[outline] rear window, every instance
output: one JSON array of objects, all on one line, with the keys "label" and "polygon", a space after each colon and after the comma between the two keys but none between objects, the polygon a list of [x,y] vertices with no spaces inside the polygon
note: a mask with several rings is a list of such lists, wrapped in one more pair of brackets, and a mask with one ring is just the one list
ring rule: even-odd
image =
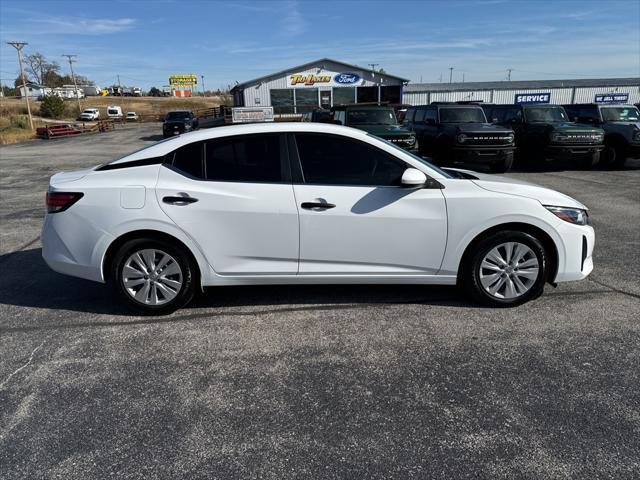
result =
[{"label": "rear window", "polygon": [[204,178],[203,171],[202,152],[203,146],[203,142],[196,142],[182,146],[174,152],[174,154],[172,165],[177,169],[195,178],[200,179]]}]

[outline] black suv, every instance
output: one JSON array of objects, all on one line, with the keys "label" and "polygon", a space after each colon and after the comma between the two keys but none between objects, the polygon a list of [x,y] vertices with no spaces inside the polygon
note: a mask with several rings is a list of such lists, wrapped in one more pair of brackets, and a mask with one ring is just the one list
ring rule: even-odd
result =
[{"label": "black suv", "polygon": [[397,120],[393,108],[383,105],[366,105],[352,104],[354,105],[336,106],[331,109],[331,119],[332,123],[351,127],[363,130],[371,134],[393,143],[398,146],[408,150],[414,150],[416,145],[416,137],[414,133],[400,125]]},{"label": "black suv", "polygon": [[603,149],[604,131],[596,127],[591,127],[570,122],[567,113],[560,105],[523,104],[495,105],[483,104],[483,108],[487,116],[493,123],[511,127],[516,135],[517,156],[531,167],[541,167],[547,159],[567,160],[579,163],[581,167],[590,168],[599,161],[600,153]]},{"label": "black suv", "polygon": [[163,137],[165,138],[193,130],[197,129],[199,125],[198,119],[191,110],[175,110],[167,113],[163,123]]},{"label": "black suv", "polygon": [[616,168],[622,168],[628,157],[635,158],[640,157],[640,112],[634,105],[604,105],[592,103],[590,104],[579,104],[565,105],[564,107],[571,120],[578,123],[599,126],[605,131],[605,148],[601,156],[601,163]]},{"label": "black suv", "polygon": [[423,156],[431,156],[435,164],[470,163],[487,165],[493,172],[506,172],[512,167],[514,152],[514,134],[511,129],[489,124],[481,107],[477,105],[463,105],[448,103],[434,103],[430,105],[409,107],[402,124],[413,130],[417,136],[419,154]]}]

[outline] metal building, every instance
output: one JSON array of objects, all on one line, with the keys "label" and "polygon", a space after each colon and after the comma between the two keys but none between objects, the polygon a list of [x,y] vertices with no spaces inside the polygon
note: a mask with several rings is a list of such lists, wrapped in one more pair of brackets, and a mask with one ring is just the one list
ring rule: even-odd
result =
[{"label": "metal building", "polygon": [[327,108],[338,104],[378,102],[401,103],[403,87],[408,83],[408,79],[326,58],[318,60],[284,70],[236,85],[231,91],[234,98],[234,105],[250,107],[273,106],[275,113],[304,113],[318,107]]},{"label": "metal building", "polygon": [[438,101],[482,101],[488,103],[504,104],[523,103],[543,103],[560,104],[583,103],[640,103],[640,78],[618,78],[612,79],[540,80],[484,82],[411,84],[404,88],[403,103],[413,105],[420,105]]}]

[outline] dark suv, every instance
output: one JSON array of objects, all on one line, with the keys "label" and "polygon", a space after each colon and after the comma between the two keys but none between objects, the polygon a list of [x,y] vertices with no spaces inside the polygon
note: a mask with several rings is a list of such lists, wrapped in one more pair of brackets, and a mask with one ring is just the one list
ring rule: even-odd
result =
[{"label": "dark suv", "polygon": [[402,126],[398,123],[393,108],[382,105],[361,105],[355,104],[344,106],[336,106],[331,109],[331,115],[332,123],[338,124],[360,129],[391,142],[399,146],[408,150],[414,150],[416,146],[416,138],[415,134]]},{"label": "dark suv", "polygon": [[517,156],[531,167],[538,167],[543,165],[547,159],[567,160],[578,163],[583,167],[590,168],[599,161],[600,153],[603,149],[604,132],[601,128],[585,126],[570,122],[567,114],[563,108],[557,105],[525,104],[496,105],[484,104],[483,107],[487,116],[493,123],[511,127],[516,135]]},{"label": "dark suv", "polygon": [[419,155],[432,157],[433,161],[438,164],[469,163],[487,165],[493,172],[506,172],[512,167],[514,152],[514,134],[511,129],[489,124],[481,107],[477,105],[464,105],[444,103],[434,103],[426,106],[413,106],[407,109],[403,124],[414,131],[417,136]]},{"label": "dark suv", "polygon": [[605,148],[601,156],[601,163],[616,168],[622,168],[628,157],[635,158],[640,157],[640,111],[633,105],[602,105],[594,103],[590,104],[576,104],[564,106],[570,119],[578,123],[598,126],[605,131]]},{"label": "dark suv", "polygon": [[191,110],[175,110],[167,113],[163,123],[163,137],[165,138],[193,130],[197,129],[199,125],[198,119]]}]

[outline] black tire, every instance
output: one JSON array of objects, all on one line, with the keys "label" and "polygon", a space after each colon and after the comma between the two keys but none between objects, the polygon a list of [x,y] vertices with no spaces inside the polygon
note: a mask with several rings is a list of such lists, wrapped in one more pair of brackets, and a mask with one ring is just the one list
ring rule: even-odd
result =
[{"label": "black tire", "polygon": [[600,165],[603,167],[613,169],[622,169],[626,162],[626,149],[624,144],[620,141],[614,141],[607,142],[603,151],[602,150]]},{"label": "black tire", "polygon": [[[512,307],[520,305],[538,297],[543,293],[547,275],[548,256],[542,243],[536,238],[530,234],[518,231],[504,231],[495,233],[481,240],[473,246],[470,254],[465,256],[458,278],[458,282],[466,294],[473,300],[484,305],[494,307]],[[527,246],[535,256],[538,262],[538,275],[528,290],[521,295],[510,299],[498,297],[490,294],[483,286],[481,282],[481,264],[487,254],[496,247],[507,242],[516,242]]]},{"label": "black tire", "polygon": [[[147,315],[166,315],[188,304],[193,298],[196,292],[198,280],[196,267],[188,254],[184,249],[166,241],[149,238],[141,238],[128,241],[120,247],[113,258],[110,277],[117,291],[129,308],[139,313]],[[126,262],[135,252],[146,249],[152,249],[169,255],[174,258],[180,269],[182,283],[174,299],[158,305],[145,304],[133,298],[124,285],[123,273]]]},{"label": "black tire", "polygon": [[586,169],[591,169],[597,165],[600,161],[601,156],[600,152],[595,152],[585,158],[581,163],[583,168]]},{"label": "black tire", "polygon": [[507,154],[504,158],[490,165],[491,172],[496,173],[505,173],[511,169],[514,162],[514,155],[512,151],[511,153]]}]

